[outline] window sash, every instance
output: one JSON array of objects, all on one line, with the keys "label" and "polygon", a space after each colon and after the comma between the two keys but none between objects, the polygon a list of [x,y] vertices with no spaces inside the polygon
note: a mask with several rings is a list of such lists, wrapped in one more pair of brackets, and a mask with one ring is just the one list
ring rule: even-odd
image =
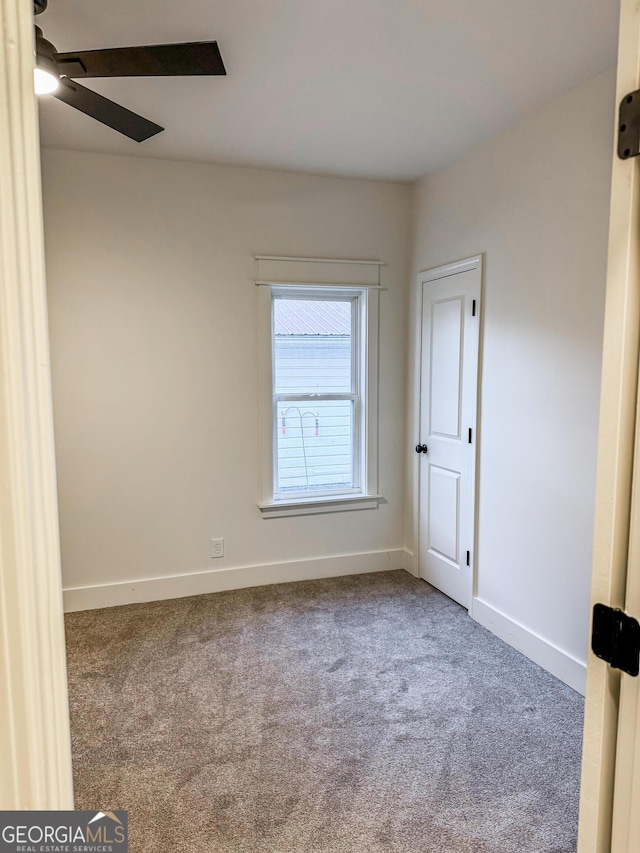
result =
[{"label": "window sash", "polygon": [[[271,291],[271,314],[270,333],[272,392],[272,493],[274,502],[315,497],[321,498],[333,495],[357,495],[363,493],[366,485],[363,476],[365,467],[362,463],[364,432],[362,391],[364,386],[363,371],[365,367],[361,343],[362,339],[362,326],[365,319],[365,296],[362,290],[347,288],[341,293],[307,287],[303,290],[291,287],[281,288],[273,287]],[[287,394],[275,393],[276,380],[274,310],[276,300],[298,300],[320,302],[351,302],[351,393],[312,392]],[[283,491],[279,489],[278,424],[278,404],[285,402],[305,402],[310,404],[323,401],[348,401],[352,401],[350,443],[351,455],[350,468],[352,485],[348,488],[334,488],[330,486],[321,489],[303,488],[297,491]]]},{"label": "window sash", "polygon": [[[263,518],[271,518],[377,508],[382,497],[378,492],[378,418],[379,288],[350,283],[316,284],[309,282],[293,282],[271,281],[257,288],[260,316],[259,326],[261,415],[261,499],[258,505]],[[352,303],[356,318],[356,338],[352,333],[352,346],[359,360],[359,370],[355,372],[356,361],[352,360],[355,394],[345,396],[353,397],[354,423],[354,434],[358,442],[354,449],[353,480],[359,487],[351,493],[314,494],[310,489],[296,497],[292,494],[274,494],[275,460],[277,433],[274,413],[275,397],[299,399],[306,409],[321,398],[303,393],[274,395],[275,385],[273,327],[274,298],[281,294],[298,299],[302,298],[317,301],[324,297],[332,300],[357,297]]]},{"label": "window sash", "polygon": [[[273,416],[275,443],[274,476],[273,493],[274,501],[335,495],[360,494],[360,489],[357,481],[358,471],[354,459],[356,432],[355,425],[356,411],[355,402],[349,394],[339,401],[349,403],[348,415],[350,426],[348,434],[341,437],[347,440],[336,443],[322,443],[322,431],[319,438],[313,433],[313,421],[304,415],[314,415],[313,411],[303,412],[304,400],[291,401],[299,404],[284,409],[275,404]],[[287,448],[281,445],[280,429],[285,415],[292,408],[295,412],[286,415],[288,428],[292,430],[291,443]],[[330,483],[331,475],[338,477],[348,475],[348,484]],[[287,479],[299,480],[306,479],[306,485],[295,486],[286,484]],[[330,479],[328,484],[314,485],[313,480]],[[348,466],[344,466],[345,444],[347,449]],[[312,401],[316,404],[323,402],[318,396]],[[327,430],[326,422],[322,429]],[[323,467],[329,470],[320,471]]]},{"label": "window sash", "polygon": [[289,286],[279,288],[275,287],[271,289],[271,333],[272,383],[272,392],[275,397],[275,391],[277,380],[275,360],[275,301],[285,301],[338,302],[351,303],[351,365],[351,394],[360,394],[362,367],[360,361],[360,351],[359,342],[361,338],[361,321],[363,292],[349,288],[340,293],[331,292],[324,288],[320,289],[307,287],[303,290]]},{"label": "window sash", "polygon": [[[329,394],[325,395],[316,394],[312,395],[275,395],[273,404],[272,423],[274,440],[273,445],[273,497],[274,501],[316,496],[319,498],[331,495],[350,494],[360,494],[362,490],[360,479],[361,469],[360,462],[361,408],[358,396],[350,394]],[[296,490],[292,489],[285,490],[279,487],[279,481],[282,480],[279,453],[279,431],[282,415],[278,410],[280,404],[289,402],[296,403],[315,404],[325,402],[351,402],[349,443],[350,465],[350,487],[328,485],[323,488],[304,487]],[[306,470],[307,454],[305,447],[304,420],[298,427],[301,431],[302,452]]]}]

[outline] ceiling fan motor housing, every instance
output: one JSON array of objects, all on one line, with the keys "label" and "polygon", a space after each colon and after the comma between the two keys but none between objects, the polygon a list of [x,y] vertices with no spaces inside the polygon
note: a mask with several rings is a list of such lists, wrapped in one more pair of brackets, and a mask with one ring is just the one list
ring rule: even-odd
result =
[{"label": "ceiling fan motor housing", "polygon": [[39,59],[45,59],[52,63],[55,69],[57,51],[53,44],[44,38],[40,27],[36,26],[35,28],[36,38],[36,54]]},{"label": "ceiling fan motor housing", "polygon": [[46,10],[47,6],[48,0],[34,0],[34,15],[40,14]]}]

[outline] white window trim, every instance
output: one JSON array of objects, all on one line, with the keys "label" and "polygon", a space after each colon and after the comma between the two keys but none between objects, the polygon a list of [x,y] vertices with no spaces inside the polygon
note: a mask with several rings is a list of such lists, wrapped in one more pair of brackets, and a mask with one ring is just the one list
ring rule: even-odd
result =
[{"label": "white window trim", "polygon": [[292,296],[296,291],[302,295],[310,291],[331,293],[337,285],[321,287],[307,283],[291,283],[287,282],[258,287],[259,311],[260,394],[261,426],[261,466],[262,498],[258,505],[264,518],[377,508],[382,496],[378,494],[378,349],[379,327],[379,289],[367,286],[347,284],[341,286],[345,293],[355,295],[362,299],[364,304],[366,331],[360,342],[363,369],[361,396],[363,406],[361,435],[363,443],[359,451],[360,473],[360,486],[357,491],[311,496],[294,496],[284,499],[274,499],[273,487],[274,475],[275,441],[273,407],[272,296],[274,291],[290,290]]}]

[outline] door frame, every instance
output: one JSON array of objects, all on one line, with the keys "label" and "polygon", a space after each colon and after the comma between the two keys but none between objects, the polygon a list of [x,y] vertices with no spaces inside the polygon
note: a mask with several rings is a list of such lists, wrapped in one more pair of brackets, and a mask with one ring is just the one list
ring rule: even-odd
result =
[{"label": "door frame", "polygon": [[0,810],[73,809],[73,797],[59,542],[45,275],[37,106],[33,88],[34,44],[33,5],[22,0],[2,0],[0,11],[0,87],[7,97],[0,99],[0,373],[0,539],[0,787]]},{"label": "door frame", "polygon": [[[36,106],[32,91],[33,27],[31,8],[22,0],[3,0],[0,16],[0,81],[9,97],[0,103],[0,180],[12,190],[0,194],[3,222],[10,223],[0,234],[0,301],[12,309],[11,318],[1,312],[0,339],[1,350],[0,397],[12,414],[10,441],[5,435],[0,449],[14,460],[10,476],[2,475],[6,498],[0,504],[0,608],[12,617],[0,636],[0,756],[4,770],[0,778],[0,808],[73,808],[65,673],[48,353]],[[610,239],[603,356],[603,373],[592,599],[623,607],[627,565],[640,328],[640,230],[640,177],[638,160],[619,162],[614,155]],[[615,675],[589,654],[579,853],[608,853],[611,841],[611,812],[618,704]],[[621,0],[618,95],[640,88],[640,8],[635,0]],[[478,407],[476,414],[476,491],[479,477]],[[480,321],[479,375],[482,361],[482,325]],[[476,545],[472,573],[475,577],[478,550]],[[414,532],[419,546],[419,523]]]},{"label": "door frame", "polygon": [[[415,419],[416,423],[414,445],[422,439],[422,390],[423,378],[422,373],[424,340],[422,330],[422,322],[424,306],[424,287],[426,283],[478,268],[480,279],[480,288],[477,309],[478,331],[478,349],[476,391],[471,427],[475,438],[473,445],[472,484],[471,489],[473,497],[472,540],[470,575],[469,615],[473,617],[473,606],[477,589],[478,522],[479,506],[480,430],[482,360],[483,344],[483,311],[485,280],[485,256],[483,252],[470,257],[420,271],[417,276],[417,286],[418,368],[416,372],[417,400]],[[421,491],[423,466],[418,464],[418,472],[415,480],[417,489],[414,504],[415,575],[421,578],[420,571],[422,542],[420,522],[421,512]]]},{"label": "door frame", "polygon": [[[621,161],[616,154],[617,106],[625,95],[640,88],[640,7],[636,0],[621,0],[617,72],[614,130],[612,141],[612,176],[603,350],[591,603],[599,602],[624,609],[626,598],[627,569],[636,572],[640,569],[628,563],[631,514],[631,493],[638,385],[638,360],[640,342],[640,157]],[[590,649],[588,654],[578,849],[579,853],[610,853],[612,840],[614,785],[620,690],[620,673],[596,658]]]}]

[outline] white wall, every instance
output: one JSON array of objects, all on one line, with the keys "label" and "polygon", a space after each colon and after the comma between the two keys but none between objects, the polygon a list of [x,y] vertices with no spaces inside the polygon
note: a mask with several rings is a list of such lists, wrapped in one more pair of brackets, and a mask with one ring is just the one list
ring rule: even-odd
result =
[{"label": "white wall", "polygon": [[[391,567],[402,565],[405,410],[405,353],[408,282],[410,188],[406,185],[325,178],[256,170],[52,150],[43,150],[43,185],[64,586],[69,609],[191,593],[274,580]],[[377,258],[385,261],[381,299],[380,398],[380,489],[387,502],[374,510],[264,520],[256,507],[260,497],[257,322],[256,253],[307,256]],[[211,537],[225,538],[225,558],[214,562],[210,557]],[[344,554],[367,556],[346,561],[325,559]],[[224,571],[269,564],[276,567]]]},{"label": "white wall", "polygon": [[[529,117],[443,172],[421,180],[412,191],[403,185],[52,150],[43,151],[43,181],[64,582],[68,608],[95,606],[288,579],[416,565],[402,555],[403,540],[413,552],[417,504],[417,403],[415,370],[418,327],[416,272],[484,251],[486,257],[481,394],[477,596],[472,615],[574,686],[581,687],[586,652],[599,388],[615,77],[610,71]],[[380,485],[387,500],[378,510],[265,520],[260,517],[257,334],[256,253],[384,259],[381,305]],[[210,538],[225,537],[225,560],[210,560]],[[407,336],[409,401],[405,400]],[[414,247],[410,252],[412,194]]]},{"label": "white wall", "polygon": [[[574,685],[581,687],[587,645],[597,431],[609,199],[615,101],[613,70],[545,107],[443,172],[424,179],[415,186],[414,202],[412,339],[410,361],[410,441],[417,440],[415,361],[418,271],[479,253],[486,253],[481,392],[477,600],[472,615]],[[416,508],[418,458],[409,458],[408,503]],[[414,542],[415,513],[407,512],[407,543]]]}]

